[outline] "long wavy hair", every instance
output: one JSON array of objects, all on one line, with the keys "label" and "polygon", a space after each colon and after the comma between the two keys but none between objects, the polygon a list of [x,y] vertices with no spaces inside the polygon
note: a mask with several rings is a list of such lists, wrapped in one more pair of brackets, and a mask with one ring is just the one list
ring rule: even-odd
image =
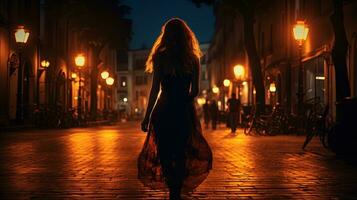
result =
[{"label": "long wavy hair", "polygon": [[170,73],[174,73],[178,71],[190,71],[199,60],[202,54],[200,48],[199,43],[195,36],[195,35],[186,23],[186,22],[181,19],[177,18],[172,18],[165,23],[162,27],[161,32],[155,42],[147,59],[146,64],[146,72],[150,73],[157,69],[166,72]]}]

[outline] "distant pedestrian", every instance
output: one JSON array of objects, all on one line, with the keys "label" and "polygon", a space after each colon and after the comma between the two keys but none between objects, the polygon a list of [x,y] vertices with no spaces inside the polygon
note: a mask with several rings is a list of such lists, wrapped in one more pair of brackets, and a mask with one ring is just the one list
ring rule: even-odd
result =
[{"label": "distant pedestrian", "polygon": [[214,130],[216,130],[216,128],[218,120],[219,112],[217,102],[214,100],[213,99],[210,105],[210,114],[212,126],[213,131]]},{"label": "distant pedestrian", "polygon": [[233,92],[230,99],[228,99],[227,105],[228,103],[229,114],[228,112],[229,122],[229,127],[231,128],[231,132],[234,133],[235,133],[238,123],[239,119],[240,107],[240,100],[236,98],[236,94],[234,93]]},{"label": "distant pedestrian", "polygon": [[205,127],[207,130],[209,125],[210,119],[210,108],[208,99],[206,99],[206,101],[202,108],[203,108],[203,114]]}]

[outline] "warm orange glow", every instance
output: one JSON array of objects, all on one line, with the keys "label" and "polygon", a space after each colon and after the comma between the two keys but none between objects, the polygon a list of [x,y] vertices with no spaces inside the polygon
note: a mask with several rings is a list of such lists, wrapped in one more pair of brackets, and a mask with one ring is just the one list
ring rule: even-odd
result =
[{"label": "warm orange glow", "polygon": [[198,59],[202,56],[202,53],[200,49],[199,43],[195,35],[186,23],[182,20],[178,18],[174,18],[169,20],[162,26],[160,35],[158,37],[155,42],[153,46],[146,62],[146,72],[150,72],[149,73],[153,72],[153,59],[154,55],[156,55],[159,50],[163,50],[158,48],[161,48],[159,47],[166,48],[162,46],[163,42],[162,39],[164,35],[166,27],[167,24],[174,20],[179,20],[183,24],[188,35],[188,39],[187,40],[191,43],[189,44],[190,50]]},{"label": "warm orange glow", "polygon": [[206,102],[205,98],[204,98],[200,97],[202,98],[197,98],[197,103],[201,106],[206,103]]},{"label": "warm orange glow", "polygon": [[50,62],[46,60],[42,60],[41,63],[41,67],[44,68],[48,68],[50,64]]},{"label": "warm orange glow", "polygon": [[76,79],[77,78],[77,74],[76,73],[72,73],[71,76],[72,79]]},{"label": "warm orange glow", "polygon": [[16,43],[20,43],[24,44],[27,43],[28,37],[29,39],[29,33],[30,35],[29,31],[24,29],[24,26],[20,26],[18,27],[20,28],[16,29],[15,36]]},{"label": "warm orange glow", "polygon": [[270,83],[269,90],[269,91],[273,93],[276,92],[276,88],[275,83]]},{"label": "warm orange glow", "polygon": [[110,86],[114,84],[114,79],[112,77],[108,77],[106,80],[106,84]]},{"label": "warm orange glow", "polygon": [[78,54],[75,58],[75,63],[77,67],[83,67],[85,64],[85,58],[82,54]]},{"label": "warm orange glow", "polygon": [[226,87],[229,87],[231,83],[232,82],[228,79],[226,79],[223,81],[223,85]]},{"label": "warm orange glow", "polygon": [[107,71],[103,71],[101,74],[101,78],[103,79],[107,79],[109,76],[109,72]]},{"label": "warm orange glow", "polygon": [[212,92],[216,94],[219,93],[219,88],[215,86],[215,87],[212,88]]},{"label": "warm orange glow", "polygon": [[243,79],[243,78],[245,74],[245,70],[243,65],[237,64],[239,65],[234,66],[234,70],[233,68],[234,72],[235,78],[239,80]]},{"label": "warm orange glow", "polygon": [[303,42],[306,41],[308,35],[309,29],[306,25],[304,21],[296,21],[298,22],[294,25],[293,32],[295,40],[297,40],[299,43],[299,45],[302,45]]}]

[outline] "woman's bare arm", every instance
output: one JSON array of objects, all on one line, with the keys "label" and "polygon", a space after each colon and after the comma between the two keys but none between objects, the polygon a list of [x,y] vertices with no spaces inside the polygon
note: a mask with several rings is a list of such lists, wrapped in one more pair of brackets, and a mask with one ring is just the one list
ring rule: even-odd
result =
[{"label": "woman's bare arm", "polygon": [[198,97],[199,91],[199,82],[200,72],[200,68],[201,68],[199,60],[198,59],[195,67],[194,65],[193,72],[193,80],[192,80],[190,96],[192,99],[196,97],[197,95]]},{"label": "woman's bare arm", "polygon": [[153,78],[152,85],[150,93],[148,105],[146,111],[145,117],[142,123],[142,127],[143,131],[147,131],[149,119],[151,114],[160,90],[160,78],[158,72],[154,71],[153,74]]}]

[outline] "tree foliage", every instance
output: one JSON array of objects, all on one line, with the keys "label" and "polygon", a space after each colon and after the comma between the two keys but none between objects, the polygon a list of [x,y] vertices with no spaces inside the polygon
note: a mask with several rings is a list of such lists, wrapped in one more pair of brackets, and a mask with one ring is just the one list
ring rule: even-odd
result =
[{"label": "tree foliage", "polygon": [[123,4],[121,0],[60,0],[62,1],[54,0],[48,0],[47,2],[48,6],[52,13],[58,17],[63,17],[69,20],[71,27],[80,33],[81,38],[83,42],[87,42],[90,46],[103,48],[107,44],[114,48],[127,48],[128,45],[131,38],[131,20],[124,18],[131,12],[131,8]]}]

